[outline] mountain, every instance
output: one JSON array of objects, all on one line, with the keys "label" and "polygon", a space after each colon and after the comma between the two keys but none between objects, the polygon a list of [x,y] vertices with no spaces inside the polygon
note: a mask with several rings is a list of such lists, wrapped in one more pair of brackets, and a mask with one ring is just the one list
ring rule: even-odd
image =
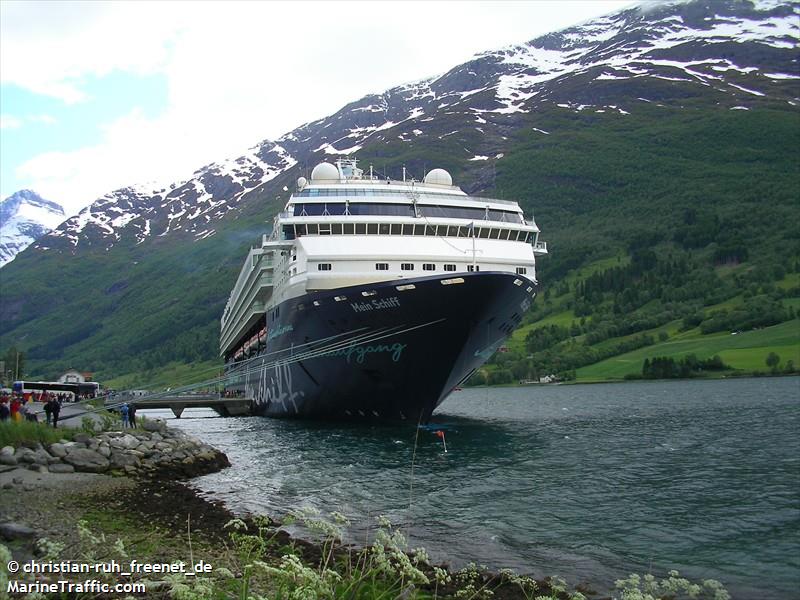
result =
[{"label": "mountain", "polygon": [[0,203],[0,267],[13,260],[16,255],[38,239],[53,229],[64,220],[65,214],[63,208],[57,203],[44,199],[33,191],[29,190],[20,190],[7,198]]},{"label": "mountain", "polygon": [[[667,3],[626,10],[535,39],[526,44],[484,53],[442,75],[358,99],[331,116],[301,126],[274,141],[265,141],[238,158],[204,166],[189,179],[164,189],[141,186],[110,192],[34,244],[3,270],[0,347],[16,344],[29,352],[29,365],[45,374],[76,363],[102,377],[158,369],[166,363],[214,360],[217,348],[218,320],[247,248],[269,230],[272,215],[284,204],[296,179],[320,161],[354,153],[378,174],[399,177],[403,165],[417,178],[433,167],[445,167],[467,192],[518,199],[529,215],[533,210],[552,251],[539,270],[544,285],[583,284],[588,265],[645,263],[654,268],[667,259],[685,266],[691,286],[661,279],[651,283],[677,303],[670,308],[676,319],[704,310],[714,282],[726,301],[738,302],[741,285],[756,285],[750,296],[760,295],[758,276],[778,282],[795,270],[800,254],[796,228],[800,151],[800,73],[798,54],[800,3],[730,1]],[[599,327],[613,317],[614,290],[599,289],[585,298],[570,288],[567,312]],[[665,304],[650,291],[624,304],[633,313]],[[547,299],[527,319],[527,331],[560,307]],[[520,343],[505,359],[522,363],[529,350]],[[644,249],[656,253],[656,264],[640,255]],[[625,275],[638,283],[645,270]],[[585,332],[569,338],[583,345]]]}]

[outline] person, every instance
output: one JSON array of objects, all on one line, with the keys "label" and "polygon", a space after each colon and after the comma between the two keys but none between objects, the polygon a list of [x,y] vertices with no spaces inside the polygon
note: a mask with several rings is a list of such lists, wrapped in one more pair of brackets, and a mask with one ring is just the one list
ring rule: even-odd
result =
[{"label": "person", "polygon": [[13,396],[10,406],[10,416],[12,421],[19,421],[20,419],[19,410],[20,406],[20,402],[17,396]]},{"label": "person", "polygon": [[46,421],[47,425],[51,425],[52,414],[52,410],[54,401],[54,397],[50,397],[44,405],[44,411],[46,415]]},{"label": "person", "polygon": [[9,419],[10,414],[10,410],[7,402],[4,397],[1,403],[0,401],[0,421],[5,421]]},{"label": "person", "polygon": [[129,406],[129,419],[130,425],[133,429],[137,426],[136,421],[136,406],[133,402]]},{"label": "person", "polygon": [[121,416],[122,420],[122,427],[126,429],[129,425],[128,418],[129,420],[129,408],[127,402],[121,406],[120,411]]},{"label": "person", "polygon": [[57,429],[57,424],[59,416],[61,405],[57,400],[53,400],[53,405],[51,410],[53,427]]}]

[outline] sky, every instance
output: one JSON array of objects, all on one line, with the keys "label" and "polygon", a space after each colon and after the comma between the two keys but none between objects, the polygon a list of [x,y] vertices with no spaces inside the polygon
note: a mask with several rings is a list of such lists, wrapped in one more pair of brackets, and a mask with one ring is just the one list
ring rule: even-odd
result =
[{"label": "sky", "polygon": [[165,184],[189,178],[194,171],[211,162],[237,156],[265,139],[275,139],[303,124],[330,115],[349,102],[406,83],[441,74],[481,52],[515,44],[630,6],[630,0],[444,1],[311,1],[49,2],[0,0],[0,200],[25,187],[63,205],[71,215],[101,196],[119,187],[152,181]]}]

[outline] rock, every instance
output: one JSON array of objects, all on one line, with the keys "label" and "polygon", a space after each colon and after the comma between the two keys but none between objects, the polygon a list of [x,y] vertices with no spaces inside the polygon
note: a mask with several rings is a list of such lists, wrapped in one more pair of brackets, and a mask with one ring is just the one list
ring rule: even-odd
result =
[{"label": "rock", "polygon": [[137,447],[140,442],[133,435],[126,434],[121,437],[111,440],[110,445],[112,448],[125,449],[132,449]]},{"label": "rock", "polygon": [[9,489],[13,488],[13,484],[11,482],[7,482],[2,485],[2,489]]},{"label": "rock", "polygon": [[108,469],[110,465],[109,460],[102,456],[102,455],[87,448],[73,448],[64,459],[64,461],[74,466],[76,471],[100,473]]},{"label": "rock", "polygon": [[27,526],[20,524],[11,522],[8,522],[0,524],[0,537],[9,541],[21,539],[32,539],[37,533],[37,531]]},{"label": "rock", "polygon": [[112,452],[109,446],[105,444],[101,444],[97,451],[100,454],[106,458],[110,457],[110,456]]},{"label": "rock", "polygon": [[60,443],[52,443],[49,448],[49,452],[54,456],[61,458],[65,457],[67,453],[67,449],[64,444]]},{"label": "rock", "polygon": [[163,438],[161,434],[157,432],[153,432],[151,435],[151,441],[155,443],[163,440]]},{"label": "rock", "polygon": [[53,464],[49,466],[49,471],[52,473],[75,473],[75,467],[69,464],[58,463],[60,464]]},{"label": "rock", "polygon": [[158,442],[155,444],[155,448],[159,450],[163,450],[170,451],[173,449],[173,445],[162,441],[163,442]]},{"label": "rock", "polygon": [[29,464],[36,462],[36,454],[31,451],[27,451],[17,458],[19,462]]},{"label": "rock", "polygon": [[17,465],[18,461],[16,457],[12,454],[13,455],[4,454],[0,454],[0,464],[7,465]]},{"label": "rock", "polygon": [[86,433],[81,432],[74,435],[72,440],[79,443],[88,444],[93,437]]},{"label": "rock", "polygon": [[37,464],[44,465],[48,464],[52,456],[43,449],[40,450],[37,450],[34,454],[35,463]]},{"label": "rock", "polygon": [[134,466],[130,465],[127,465],[123,468],[125,473],[130,475],[134,474],[138,471],[137,470]]},{"label": "rock", "polygon": [[144,419],[142,423],[142,429],[148,432],[158,432],[163,433],[166,429],[166,422],[162,419]]},{"label": "rock", "polygon": [[9,455],[13,456],[15,452],[15,450],[13,446],[4,446],[0,451],[0,456],[5,455]]},{"label": "rock", "polygon": [[23,479],[22,477],[14,477],[12,480],[14,484],[22,484],[24,480]]},{"label": "rock", "polygon": [[121,468],[129,466],[137,467],[141,465],[139,458],[129,453],[123,452],[112,452],[110,459],[110,463],[115,468]]}]

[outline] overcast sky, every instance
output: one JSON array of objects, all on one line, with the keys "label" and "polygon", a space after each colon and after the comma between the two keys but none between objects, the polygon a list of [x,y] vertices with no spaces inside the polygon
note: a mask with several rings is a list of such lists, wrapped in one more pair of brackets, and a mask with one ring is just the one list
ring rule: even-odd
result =
[{"label": "overcast sky", "polygon": [[481,52],[527,41],[536,37],[631,5],[629,0],[418,2],[211,2],[16,2],[1,0],[0,13],[0,199],[22,188],[31,188],[73,213],[108,191],[135,183],[184,179],[209,162],[235,156],[266,138],[274,139],[304,123],[332,114],[346,103],[395,86],[442,73]]}]

